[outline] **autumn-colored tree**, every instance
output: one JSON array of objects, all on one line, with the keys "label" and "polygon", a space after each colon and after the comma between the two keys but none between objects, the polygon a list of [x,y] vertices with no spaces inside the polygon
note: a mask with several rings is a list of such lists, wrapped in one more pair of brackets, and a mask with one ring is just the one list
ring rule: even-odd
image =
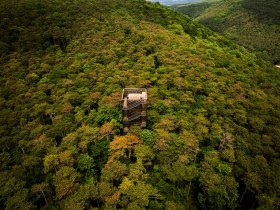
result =
[{"label": "autumn-colored tree", "polygon": [[116,133],[117,122],[115,120],[111,120],[113,121],[106,123],[101,126],[99,131],[101,135],[100,138],[101,139],[105,137],[106,137],[106,140],[109,141],[110,134],[112,134]]},{"label": "autumn-colored tree", "polygon": [[[116,158],[121,157],[128,157],[130,160],[134,146],[142,142],[143,141],[136,136],[129,134],[125,136],[116,136],[110,144],[110,149],[111,155],[114,159],[115,156]],[[127,155],[126,153],[127,151]]]}]

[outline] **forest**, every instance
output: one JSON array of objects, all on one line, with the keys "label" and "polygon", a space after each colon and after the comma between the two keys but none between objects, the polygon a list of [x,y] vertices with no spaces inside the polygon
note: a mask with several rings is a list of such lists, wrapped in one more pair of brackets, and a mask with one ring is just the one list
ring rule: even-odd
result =
[{"label": "forest", "polygon": [[[147,209],[154,210],[215,209],[280,209],[280,72],[271,62],[261,59],[251,52],[176,11],[161,5],[143,0],[0,0],[0,209],[59,209],[76,210],[89,209],[96,210],[127,209],[136,210]],[[122,89],[132,87],[148,88],[148,114],[147,129],[131,126],[129,134],[123,136],[121,97]]]},{"label": "forest", "polygon": [[264,59],[276,64],[280,64],[280,12],[279,14],[280,6],[279,0],[206,0],[204,1],[192,4],[180,5],[171,6],[176,10],[185,14],[215,31],[225,36],[231,40],[238,43],[257,55],[259,59]]}]

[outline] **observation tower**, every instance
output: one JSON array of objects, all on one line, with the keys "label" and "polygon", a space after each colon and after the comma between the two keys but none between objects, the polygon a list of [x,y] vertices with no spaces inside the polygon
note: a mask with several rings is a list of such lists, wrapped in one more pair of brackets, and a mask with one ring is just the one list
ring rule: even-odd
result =
[{"label": "observation tower", "polygon": [[147,123],[147,89],[145,88],[124,88],[122,94],[122,107],[123,127],[123,132],[124,134],[128,133],[129,129],[130,126],[134,125],[138,125],[142,128],[145,128]]}]

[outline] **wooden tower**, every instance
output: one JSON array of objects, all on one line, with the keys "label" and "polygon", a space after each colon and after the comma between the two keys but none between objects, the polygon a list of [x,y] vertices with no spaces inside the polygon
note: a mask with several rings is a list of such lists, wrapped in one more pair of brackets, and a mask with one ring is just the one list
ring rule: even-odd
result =
[{"label": "wooden tower", "polygon": [[130,125],[139,125],[141,128],[145,128],[147,123],[147,89],[143,88],[124,88],[122,94],[122,109],[123,123],[124,131],[123,129],[124,134],[128,133]]}]

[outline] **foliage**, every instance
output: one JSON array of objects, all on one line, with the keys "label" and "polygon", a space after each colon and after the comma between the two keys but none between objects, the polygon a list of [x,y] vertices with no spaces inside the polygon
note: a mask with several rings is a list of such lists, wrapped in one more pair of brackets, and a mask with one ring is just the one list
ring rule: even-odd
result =
[{"label": "foliage", "polygon": [[208,1],[192,4],[173,6],[174,9],[190,16],[215,31],[221,33],[231,40],[235,41],[250,50],[256,52],[256,55],[262,59],[268,60],[276,64],[280,63],[280,37],[280,18],[279,13],[280,5],[278,0],[255,0],[257,1],[249,0],[227,0],[225,1]]},{"label": "foliage", "polygon": [[[18,0],[14,1],[2,0],[0,4],[0,144],[0,209],[201,209],[224,209],[245,208],[276,209],[279,202],[279,176],[280,72],[269,63],[258,58],[241,47],[184,16],[168,8],[142,0],[88,0],[74,1]],[[123,87],[144,87],[148,89],[148,129],[132,128],[130,134],[122,136],[121,93]]]}]

